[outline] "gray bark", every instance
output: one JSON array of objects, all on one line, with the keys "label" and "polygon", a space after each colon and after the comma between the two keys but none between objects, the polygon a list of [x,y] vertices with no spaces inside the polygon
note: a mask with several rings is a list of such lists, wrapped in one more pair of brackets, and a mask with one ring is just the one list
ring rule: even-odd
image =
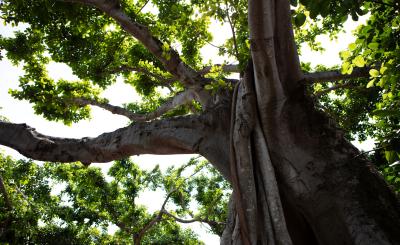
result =
[{"label": "gray bark", "polygon": [[[292,242],[295,244],[400,244],[400,235],[396,230],[399,224],[400,214],[398,202],[380,176],[366,160],[357,157],[360,152],[345,140],[339,130],[323,113],[316,111],[311,101],[306,95],[300,81],[304,81],[304,77],[301,73],[291,30],[288,1],[260,0],[249,1],[249,20],[254,77],[253,82],[255,87],[256,101],[255,107],[262,131],[258,134],[256,124],[250,124],[246,119],[237,125],[249,126],[241,136],[233,136],[233,161],[236,168],[243,170],[235,178],[234,167],[232,171],[232,180],[235,193],[236,207],[231,210],[230,220],[236,219],[235,225],[228,225],[223,235],[233,237],[234,231],[239,229],[241,233],[241,241],[245,244],[290,244],[290,240],[284,236],[278,237],[271,233],[271,227],[275,233],[280,224],[283,231],[286,220]],[[265,197],[259,194],[263,187],[262,181],[256,182],[254,176],[266,177],[267,173],[272,175],[275,170],[286,219],[282,219],[282,213],[279,207],[269,214],[277,215],[279,223],[268,222],[268,216],[265,211],[272,207],[269,202],[277,192],[268,193]],[[245,147],[248,143],[248,136],[252,133],[261,136],[256,139],[265,139],[267,147],[261,154],[251,154],[263,143],[253,144],[251,150]],[[261,165],[266,169],[271,158],[274,169],[264,170],[255,168],[256,164],[251,165],[251,161],[256,155]],[[242,108],[232,116],[232,121],[237,121],[248,114],[248,110]],[[220,241],[224,244],[233,244],[237,242],[224,237]],[[254,221],[255,212],[257,219],[261,215],[267,222]],[[239,127],[232,130],[241,133]],[[269,188],[275,184],[268,183]],[[241,96],[236,101],[240,103]],[[256,229],[254,222],[258,225]]]},{"label": "gray bark", "polygon": [[18,151],[22,154],[36,160],[60,162],[68,162],[79,161],[87,163],[96,162],[107,162],[132,155],[145,154],[181,154],[196,153],[203,136],[200,131],[203,127],[204,119],[195,116],[191,117],[178,118],[155,121],[147,123],[136,123],[109,133],[105,133],[93,138],[72,139],[47,136],[39,133],[34,129],[24,124],[16,124],[0,121],[0,144],[10,147]]},{"label": "gray bark", "polygon": [[124,116],[128,118],[133,121],[142,122],[153,120],[176,108],[176,107],[189,104],[194,100],[196,95],[195,91],[189,89],[179,93],[178,93],[168,101],[159,106],[158,108],[151,112],[146,114],[140,114],[134,113],[122,107],[116,106],[103,102],[99,102],[95,100],[83,98],[75,98],[71,99],[71,103],[74,103],[81,106],[90,105],[96,106],[107,110],[112,113]]}]

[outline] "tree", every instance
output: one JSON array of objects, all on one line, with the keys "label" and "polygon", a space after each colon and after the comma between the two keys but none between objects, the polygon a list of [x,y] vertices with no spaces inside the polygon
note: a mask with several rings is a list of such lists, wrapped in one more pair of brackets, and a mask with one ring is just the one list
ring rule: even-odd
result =
[{"label": "tree", "polygon": [[[2,38],[1,46],[15,63],[24,62],[25,75],[20,79],[20,90],[12,91],[13,96],[33,102],[35,111],[50,120],[60,120],[67,124],[89,117],[89,105],[98,106],[131,119],[133,123],[114,132],[102,134],[95,138],[67,139],[43,135],[26,125],[0,122],[0,144],[11,147],[33,159],[56,162],[80,161],[85,165],[125,158],[135,154],[175,154],[198,153],[207,158],[233,187],[227,224],[221,238],[221,244],[396,244],[400,242],[398,228],[400,215],[399,202],[372,164],[371,159],[384,166],[399,159],[398,65],[399,61],[399,2],[392,0],[374,1],[322,1],[314,0],[288,1],[260,0],[198,1],[126,1],[80,0],[59,1],[44,0],[40,1],[1,1],[2,18],[8,23],[29,23],[29,27],[14,38]],[[311,69],[309,65],[300,63],[296,44],[309,43],[315,49],[322,48],[314,42],[317,35],[329,32],[334,38],[349,15],[355,20],[367,13],[370,19],[356,31],[357,40],[341,53],[343,64],[340,72],[330,71],[324,66]],[[212,38],[206,30],[211,17],[228,23],[233,34],[219,50],[238,60],[238,65],[204,65],[199,49]],[[113,83],[119,75],[144,97],[144,103],[119,107],[111,105],[100,95],[100,91]],[[67,63],[81,80],[74,82],[61,80],[56,82],[47,76],[45,64],[50,60]],[[379,143],[374,154],[361,153],[347,140],[356,137],[373,137]],[[240,81],[227,78],[226,73],[241,71]],[[160,96],[160,87],[168,91],[166,97]],[[338,101],[338,96],[328,96],[332,91],[345,101]]]},{"label": "tree", "polygon": [[[116,161],[109,171],[108,182],[98,167],[86,167],[79,163],[64,165],[48,163],[38,165],[31,161],[20,160],[16,161],[0,154],[0,207],[1,211],[0,220],[0,242],[10,244],[131,244],[202,244],[191,230],[181,229],[177,222],[189,223],[196,222],[208,223],[214,233],[221,234],[224,226],[223,220],[226,216],[226,204],[229,194],[223,189],[228,184],[218,180],[221,176],[210,168],[207,162],[193,159],[181,167],[177,168],[170,168],[164,176],[157,167],[151,171],[141,171],[138,166],[129,160]],[[163,189],[166,193],[166,197],[159,211],[149,214],[145,207],[136,203],[139,195],[149,189]],[[197,201],[199,213],[189,212],[189,202],[191,194]],[[113,235],[107,231],[110,224],[120,228]],[[167,202],[173,202],[176,206],[175,210],[166,206]],[[194,217],[190,219],[179,218],[189,213]],[[188,171],[192,179],[185,177],[181,172]],[[55,187],[60,190],[55,193],[51,191]]]}]

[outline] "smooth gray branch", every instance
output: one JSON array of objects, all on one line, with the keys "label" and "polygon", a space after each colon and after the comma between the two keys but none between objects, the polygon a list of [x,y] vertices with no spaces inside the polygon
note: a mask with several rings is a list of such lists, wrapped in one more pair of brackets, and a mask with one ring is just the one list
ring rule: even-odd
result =
[{"label": "smooth gray branch", "polygon": [[304,76],[304,81],[307,83],[312,83],[329,82],[342,80],[351,79],[361,78],[365,78],[369,77],[369,72],[370,68],[368,67],[365,67],[361,68],[354,68],[352,73],[350,74],[342,74],[340,70],[326,71],[310,73],[305,73]]},{"label": "smooth gray branch", "polygon": [[[369,73],[370,67],[364,67],[362,68],[354,68],[352,74],[342,74],[340,70],[322,71],[318,72],[304,73],[304,81],[307,83],[311,83],[330,82],[349,79],[364,78],[369,77]],[[213,66],[222,66],[222,71],[229,73],[237,73],[241,72],[238,64],[234,64],[226,65],[220,64],[216,64]],[[204,75],[210,72],[212,66],[206,66],[198,72],[203,75]]]},{"label": "smooth gray branch", "polygon": [[216,64],[212,66],[206,66],[198,72],[202,75],[204,75],[210,72],[212,67],[215,66],[222,67],[222,69],[224,72],[231,73],[239,73],[240,71],[239,65],[235,64],[229,64],[231,65],[225,64]]},{"label": "smooth gray branch", "polygon": [[75,98],[71,100],[72,102],[82,106],[91,105],[99,107],[109,111],[114,114],[122,115],[128,118],[133,121],[142,122],[153,120],[161,116],[171,110],[179,106],[189,104],[195,97],[195,93],[191,90],[186,90],[186,91],[179,93],[163,104],[154,111],[146,114],[140,114],[134,113],[124,108],[106,103],[102,102],[99,102],[95,100],[83,98]]},{"label": "smooth gray branch", "polygon": [[25,156],[36,160],[56,162],[71,162],[80,161],[85,164],[89,164],[93,162],[107,162],[119,159],[133,155],[146,154],[187,154],[198,153],[200,145],[204,137],[203,134],[205,117],[201,116],[186,116],[148,122],[139,122],[112,132],[102,134],[94,138],[83,138],[79,139],[61,138],[49,136],[38,133],[35,129],[30,127],[25,124],[17,124],[0,121],[0,144],[15,149]]}]

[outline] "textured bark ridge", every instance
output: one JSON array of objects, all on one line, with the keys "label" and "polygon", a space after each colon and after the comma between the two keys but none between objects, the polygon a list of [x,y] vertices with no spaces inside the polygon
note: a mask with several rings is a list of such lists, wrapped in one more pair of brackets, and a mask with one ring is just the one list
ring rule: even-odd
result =
[{"label": "textured bark ridge", "polygon": [[257,111],[256,98],[254,89],[253,68],[250,64],[241,81],[236,87],[233,98],[231,125],[231,167],[232,183],[234,191],[233,195],[235,200],[237,221],[234,226],[228,226],[224,233],[221,242],[227,244],[269,244],[276,244],[278,240],[280,244],[292,244],[290,236],[287,230],[274,169],[269,154],[268,147],[261,128],[259,118]]},{"label": "textured bark ridge", "polygon": [[340,131],[331,120],[322,113],[315,110],[313,104],[305,94],[303,89],[304,79],[301,73],[290,21],[290,11],[288,1],[270,0],[251,0],[249,4],[249,20],[252,56],[254,67],[248,69],[233,97],[231,139],[231,180],[234,190],[233,201],[230,205],[230,216],[220,244],[381,244],[400,244],[400,235],[398,231],[400,216],[399,203],[380,176],[366,160],[359,157],[359,151],[345,140]]}]

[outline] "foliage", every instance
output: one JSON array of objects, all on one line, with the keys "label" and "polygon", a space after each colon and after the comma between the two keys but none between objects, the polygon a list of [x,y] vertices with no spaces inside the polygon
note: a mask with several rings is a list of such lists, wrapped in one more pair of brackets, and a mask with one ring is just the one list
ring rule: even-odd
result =
[{"label": "foliage", "polygon": [[359,68],[370,67],[369,78],[356,79],[329,83],[320,83],[313,85],[313,91],[321,91],[337,84],[347,84],[346,89],[337,89],[318,98],[320,106],[332,116],[345,131],[348,138],[352,140],[356,139],[363,141],[369,138],[375,140],[378,148],[383,148],[386,156],[386,164],[396,161],[396,157],[400,150],[393,142],[397,141],[400,128],[399,99],[399,64],[400,50],[399,13],[400,9],[398,1],[365,1],[353,10],[352,16],[363,14],[368,13],[368,20],[357,28],[355,32],[356,39],[354,43],[349,44],[348,49],[340,52],[340,56],[343,61],[341,69],[343,74],[351,74],[353,70]]},{"label": "foliage", "polygon": [[[150,221],[156,216],[158,211],[153,214],[149,213],[144,206],[136,204],[140,194],[146,191],[157,190],[167,193],[174,189],[174,193],[171,198],[176,207],[168,211],[180,217],[191,216],[221,223],[211,227],[211,231],[217,234],[221,234],[226,215],[226,204],[229,187],[219,174],[210,168],[206,162],[193,159],[187,164],[178,168],[169,168],[165,175],[157,167],[151,171],[143,171],[134,163],[128,159],[115,162],[105,177],[98,167],[84,167],[81,163],[61,164],[48,163],[37,164],[29,160],[15,160],[0,154],[0,173],[7,197],[4,192],[0,190],[0,241],[15,244],[33,243],[38,244],[89,244],[132,243],[132,238]],[[164,215],[162,220],[146,232],[142,240],[143,244],[197,244],[201,243],[193,232],[187,229],[182,229],[173,218]],[[113,234],[108,231],[110,225],[118,227],[117,231]],[[199,212],[195,213],[188,208],[193,208],[194,202]],[[183,176],[183,171],[189,172],[191,178]]]}]

